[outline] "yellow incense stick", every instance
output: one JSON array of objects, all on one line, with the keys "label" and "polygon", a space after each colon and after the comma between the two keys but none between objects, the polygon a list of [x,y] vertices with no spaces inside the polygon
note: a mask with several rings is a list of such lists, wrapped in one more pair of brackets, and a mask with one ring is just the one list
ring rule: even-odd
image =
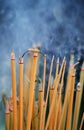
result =
[{"label": "yellow incense stick", "polygon": [[[83,90],[84,78],[84,63],[83,63],[80,75],[80,83],[77,90],[76,98],[75,107],[74,114],[73,125],[72,130],[77,130],[78,119],[79,115],[80,108],[82,95]],[[80,87],[80,88],[79,89],[79,87]]]},{"label": "yellow incense stick", "polygon": [[16,74],[15,61],[15,55],[13,51],[11,54],[11,66],[12,80],[12,90],[13,104],[13,116],[14,120],[13,118],[14,124],[14,130],[17,130],[17,110],[16,97]]},{"label": "yellow incense stick", "polygon": [[[54,94],[54,84],[53,86],[54,81],[53,76],[51,76],[50,89],[50,96],[49,97],[50,101],[49,106],[51,106],[53,94]],[[51,130],[53,127],[54,115],[54,111],[53,109],[52,118],[50,121],[49,126],[49,130]]]},{"label": "yellow incense stick", "polygon": [[45,123],[46,111],[48,99],[49,90],[50,84],[50,82],[52,71],[53,66],[54,56],[53,56],[51,61],[50,70],[49,76],[48,85],[46,97],[46,105],[44,111],[44,123]]},{"label": "yellow incense stick", "polygon": [[11,104],[10,109],[10,130],[13,130],[13,106]]},{"label": "yellow incense stick", "polygon": [[35,115],[36,117],[35,108],[35,96],[34,99],[33,104],[32,117],[32,130],[35,130]]},{"label": "yellow incense stick", "polygon": [[28,57],[28,60],[26,66],[24,78],[24,82],[23,93],[23,101],[24,107],[23,105],[24,113],[24,129],[26,129],[26,119],[28,107],[29,99],[30,85],[31,78],[32,64],[32,60],[33,58],[32,57]]},{"label": "yellow incense stick", "polygon": [[54,130],[57,129],[58,117],[59,112],[61,104],[61,96],[62,90],[64,79],[64,75],[66,66],[66,62],[65,61],[63,70],[62,75],[61,82],[58,88],[59,89],[58,92],[58,100],[56,109],[55,113],[55,117]]},{"label": "yellow incense stick", "polygon": [[83,113],[81,121],[80,128],[79,130],[82,130],[82,128],[84,120],[84,111]]},{"label": "yellow incense stick", "polygon": [[19,129],[22,130],[23,130],[23,59],[21,57],[19,60]]},{"label": "yellow incense stick", "polygon": [[42,99],[41,110],[40,121],[40,125],[39,130],[43,130],[44,128],[44,124],[45,124],[44,120],[45,116],[43,112],[46,110],[42,108],[45,108],[43,107],[44,95],[45,85],[46,73],[46,55],[44,55],[44,64],[43,77],[43,95]]},{"label": "yellow incense stick", "polygon": [[[52,103],[52,99],[54,92],[54,87],[53,84],[51,88],[50,86],[50,107]],[[52,117],[51,121],[50,119],[49,130],[52,130],[53,126],[54,116],[54,111],[53,109]]]},{"label": "yellow incense stick", "polygon": [[72,117],[72,113],[73,101],[74,91],[75,77],[75,71],[72,75],[71,83],[70,96],[68,108],[68,112],[66,126],[66,130],[71,130],[71,125]]},{"label": "yellow incense stick", "polygon": [[57,79],[58,75],[59,65],[59,59],[58,57],[56,64],[56,74],[55,78]]},{"label": "yellow incense stick", "polygon": [[39,130],[38,125],[39,127],[38,122],[38,104],[39,103],[35,102],[35,118],[34,116],[35,122],[35,130]]},{"label": "yellow incense stick", "polygon": [[45,130],[47,130],[49,125],[50,120],[53,110],[55,103],[56,98],[57,88],[59,84],[60,79],[63,68],[65,60],[65,59],[64,57],[62,64],[59,75],[58,80],[57,79],[55,90],[53,96],[52,103],[50,109],[50,110],[47,121],[46,125]]},{"label": "yellow incense stick", "polygon": [[39,130],[40,130],[41,125],[41,121],[40,121],[42,114],[42,110],[43,98],[43,89],[41,87],[39,90],[39,96],[38,94],[39,98],[38,96],[38,102],[39,114],[39,128],[38,126]]},{"label": "yellow incense stick", "polygon": [[67,82],[66,89],[65,98],[62,110],[62,113],[60,121],[58,128],[58,130],[62,130],[60,129],[64,130],[66,120],[67,112],[66,114],[67,111],[68,103],[70,95],[69,90],[70,92],[71,80],[73,69],[73,64],[74,60],[73,62],[74,57],[72,56],[71,55],[70,65],[69,69]]},{"label": "yellow incense stick", "polygon": [[33,61],[32,70],[31,79],[31,83],[29,84],[31,84],[29,98],[29,102],[28,111],[27,122],[27,126],[26,130],[30,130],[31,126],[32,115],[33,105],[34,96],[35,82],[36,74],[37,68],[38,56],[38,52],[35,53],[34,51]]},{"label": "yellow incense stick", "polygon": [[5,124],[6,124],[5,128],[6,130],[10,130],[10,118],[9,105],[7,101],[6,107],[5,118]]}]

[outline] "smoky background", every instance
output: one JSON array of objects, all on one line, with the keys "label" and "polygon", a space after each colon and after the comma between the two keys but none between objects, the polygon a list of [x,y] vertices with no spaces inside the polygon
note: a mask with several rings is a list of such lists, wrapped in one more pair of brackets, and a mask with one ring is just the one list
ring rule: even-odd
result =
[{"label": "smoky background", "polygon": [[[67,62],[67,64],[66,75],[67,73],[69,63],[70,55],[74,54],[75,58],[75,62],[79,61],[80,63],[78,67],[77,65],[77,70],[76,77],[77,75],[76,84],[79,80],[80,69],[84,59],[84,1],[82,0],[58,0],[60,1],[54,0],[23,0],[0,0],[0,103],[1,99],[2,93],[5,92],[10,95],[11,89],[11,74],[10,55],[12,50],[14,50],[16,55],[16,68],[18,73],[18,60],[19,56],[21,56],[23,52],[29,48],[34,44],[38,43],[39,41],[41,44],[41,50],[47,54],[47,73],[49,73],[49,67],[51,59],[52,56],[55,55],[55,59],[60,58],[60,63],[65,55]],[[1,103],[0,104],[0,126],[1,128],[4,121],[3,108],[2,103]],[[84,103],[84,97],[81,102]],[[81,112],[82,114],[83,109],[83,105]],[[48,80],[48,75],[47,78]],[[84,91],[83,94],[84,96]]]}]

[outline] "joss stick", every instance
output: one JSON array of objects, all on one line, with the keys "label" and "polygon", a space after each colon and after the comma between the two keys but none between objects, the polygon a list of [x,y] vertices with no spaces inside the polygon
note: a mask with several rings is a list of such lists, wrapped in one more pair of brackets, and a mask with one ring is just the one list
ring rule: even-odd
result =
[{"label": "joss stick", "polygon": [[81,121],[80,128],[79,130],[82,130],[82,128],[84,120],[84,111],[83,113]]},{"label": "joss stick", "polygon": [[74,114],[73,125],[72,130],[77,130],[78,119],[80,110],[81,101],[83,89],[84,81],[84,63],[83,63],[80,75],[80,83],[77,90],[76,96],[76,100],[75,105]]},{"label": "joss stick", "polygon": [[23,94],[23,101],[24,107],[23,105],[24,111],[24,130],[26,126],[26,119],[28,107],[29,99],[30,83],[31,79],[32,63],[32,59],[34,59],[32,57],[28,57],[28,60],[26,65],[25,74],[24,81]]},{"label": "joss stick", "polygon": [[70,65],[69,69],[67,82],[66,89],[65,98],[62,110],[61,118],[59,123],[58,130],[62,130],[60,129],[64,130],[66,119],[67,114],[66,111],[67,113],[68,101],[70,96],[69,93],[70,88],[71,84],[71,77],[73,69],[73,61],[74,63],[73,58],[75,57],[72,56],[70,61]]},{"label": "joss stick", "polygon": [[31,80],[30,87],[31,85],[30,89],[29,100],[28,112],[27,116],[28,114],[27,119],[27,126],[26,130],[30,130],[31,128],[32,112],[33,108],[34,95],[35,83],[36,73],[37,69],[38,55],[38,51],[36,52],[32,52],[34,53],[33,56],[33,62],[32,69]]},{"label": "joss stick", "polygon": [[59,59],[58,57],[56,64],[56,72],[55,77],[57,80],[58,75],[59,65]]},{"label": "joss stick", "polygon": [[[47,105],[49,92],[50,82],[52,71],[53,66],[54,56],[53,56],[51,61],[50,70],[49,77],[47,90],[46,99],[46,105],[44,111],[44,123],[45,123],[46,113]],[[45,125],[46,124],[44,124],[44,125]]]},{"label": "joss stick", "polygon": [[[51,120],[50,118],[49,130],[52,130],[53,124],[54,115],[54,111],[53,109],[52,118]],[[53,94],[54,92],[54,87],[53,87],[51,88],[50,89],[50,106],[51,106]]]},{"label": "joss stick", "polygon": [[16,97],[16,74],[15,61],[15,55],[13,51],[11,54],[11,66],[12,80],[12,90],[13,104],[13,116],[14,126],[14,130],[17,130],[17,110]]},{"label": "joss stick", "polygon": [[75,77],[75,72],[73,72],[72,76],[71,83],[70,96],[68,108],[68,112],[66,126],[66,130],[71,130],[71,125],[72,117],[72,113],[73,101],[74,91]]},{"label": "joss stick", "polygon": [[10,106],[10,130],[13,130],[13,106]]},{"label": "joss stick", "polygon": [[55,86],[56,84],[55,90],[53,96],[52,103],[50,109],[50,110],[47,121],[46,125],[45,130],[47,130],[50,122],[50,120],[53,110],[55,104],[56,98],[57,88],[59,84],[61,75],[62,73],[63,68],[65,59],[64,57],[61,67],[58,78],[57,82],[55,81],[56,82]]},{"label": "joss stick", "polygon": [[19,124],[19,118],[20,110],[19,112],[20,107],[19,109],[20,105],[19,107],[19,99],[17,97],[17,129],[21,128],[20,127]]},{"label": "joss stick", "polygon": [[5,124],[6,124],[5,128],[6,130],[10,130],[10,116],[9,105],[7,101],[6,105],[6,109],[5,116]]},{"label": "joss stick", "polygon": [[44,63],[43,76],[43,94],[41,108],[42,109],[41,112],[42,110],[40,117],[40,129],[38,130],[44,130],[44,124],[45,124],[44,120],[45,116],[44,113],[45,110],[43,105],[44,97],[45,84],[46,76],[46,55],[44,55]]},{"label": "joss stick", "polygon": [[60,111],[59,112],[61,105],[61,99],[62,89],[64,81],[65,67],[66,69],[66,63],[65,61],[63,70],[62,75],[61,82],[59,87],[57,88],[59,89],[58,92],[58,100],[56,109],[55,113],[55,117],[54,130],[58,129],[57,126],[58,121],[59,123],[58,119],[58,115]]},{"label": "joss stick", "polygon": [[[53,94],[54,92],[54,88],[53,81],[53,77],[51,77],[50,90],[50,102],[49,106],[51,106]],[[51,121],[50,119],[49,130],[51,130],[53,126],[54,113],[54,111],[53,109],[52,117]]]},{"label": "joss stick", "polygon": [[42,109],[43,99],[43,95],[42,82],[41,84],[41,88],[39,88],[38,99],[38,107],[39,111],[38,115],[39,119],[39,130],[40,130],[41,124],[40,120],[42,115]]},{"label": "joss stick", "polygon": [[35,124],[35,130],[39,130],[38,127],[38,104],[39,103],[35,102],[35,118],[34,116]]},{"label": "joss stick", "polygon": [[19,60],[19,129],[22,130],[23,130],[23,59],[21,57]]},{"label": "joss stick", "polygon": [[[35,115],[36,117],[35,113],[36,115],[35,110],[35,101],[33,101],[33,105],[32,116],[32,130],[35,130]],[[35,99],[34,98],[34,100],[35,100]]]}]

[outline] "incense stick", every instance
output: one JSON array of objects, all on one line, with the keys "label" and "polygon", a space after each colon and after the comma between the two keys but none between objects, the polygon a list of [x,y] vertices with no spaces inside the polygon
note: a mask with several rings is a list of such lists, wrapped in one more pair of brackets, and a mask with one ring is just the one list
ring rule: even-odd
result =
[{"label": "incense stick", "polygon": [[75,77],[75,71],[72,75],[71,83],[70,96],[68,108],[68,112],[66,126],[66,130],[71,130],[71,126],[72,114],[73,101],[74,91]]},{"label": "incense stick", "polygon": [[10,130],[10,115],[9,108],[9,104],[7,100],[6,106],[5,119],[5,124],[6,124],[5,128],[6,130]]},{"label": "incense stick", "polygon": [[44,64],[43,77],[43,95],[41,107],[42,108],[42,112],[40,118],[40,129],[38,130],[44,130],[44,126],[45,122],[44,123],[45,118],[44,120],[45,117],[44,112],[45,114],[44,110],[45,111],[43,104],[44,98],[44,94],[45,86],[46,74],[46,55],[44,55]]},{"label": "incense stick", "polygon": [[46,110],[47,107],[48,97],[49,92],[50,82],[52,71],[53,66],[54,56],[53,56],[51,61],[50,70],[49,77],[47,90],[46,99],[46,105],[44,111],[44,124],[45,122]]},{"label": "incense stick", "polygon": [[66,111],[67,112],[68,105],[70,94],[70,93],[71,79],[73,70],[74,58],[73,54],[72,56],[71,54],[70,64],[68,74],[67,82],[66,86],[66,90],[64,102],[62,110],[62,113],[60,121],[58,128],[58,130],[62,130],[60,129],[64,130],[66,119],[67,115]]},{"label": "incense stick", "polygon": [[33,58],[32,72],[31,77],[31,84],[30,91],[29,98],[30,102],[29,100],[28,112],[27,121],[27,126],[26,130],[30,130],[31,126],[32,113],[33,105],[34,95],[35,81],[37,68],[38,55],[38,51],[37,53],[34,53]]},{"label": "incense stick", "polygon": [[59,65],[59,59],[58,57],[56,64],[56,72],[55,77],[57,80],[58,75]]},{"label": "incense stick", "polygon": [[58,118],[57,120],[58,116],[58,115],[61,103],[61,97],[62,89],[64,80],[64,76],[66,65],[66,61],[64,64],[64,68],[63,69],[61,82],[59,87],[57,88],[59,89],[58,92],[58,100],[56,109],[55,114],[55,119],[54,130],[58,129],[57,128]]},{"label": "incense stick", "polygon": [[83,113],[81,121],[80,128],[79,130],[82,130],[82,128],[84,120],[84,111]]},{"label": "incense stick", "polygon": [[[84,78],[84,63],[83,63],[80,75],[80,84],[77,89],[76,99],[75,106],[74,114],[73,125],[72,130],[76,130],[77,128],[78,120],[80,108],[82,95],[83,90]],[[79,87],[80,87],[80,88],[79,89]]]},{"label": "incense stick", "polygon": [[19,60],[19,129],[22,130],[23,130],[23,59],[21,57]]},{"label": "incense stick", "polygon": [[46,130],[48,129],[49,124],[52,113],[55,103],[56,98],[57,88],[59,84],[60,79],[63,67],[65,59],[64,57],[62,64],[59,75],[58,80],[57,79],[55,90],[53,96],[52,104],[50,108],[50,110],[47,121],[45,129]]},{"label": "incense stick", "polygon": [[14,120],[13,118],[14,124],[14,130],[17,130],[17,110],[16,97],[16,74],[15,61],[15,55],[13,51],[11,54],[11,66],[12,80],[12,90],[13,104],[13,116]]},{"label": "incense stick", "polygon": [[32,66],[32,60],[33,58],[32,57],[28,57],[28,59],[26,65],[25,73],[24,77],[24,81],[23,94],[23,101],[24,107],[23,105],[24,113],[24,129],[26,129],[26,119],[28,108],[29,99],[30,87],[31,76]]}]

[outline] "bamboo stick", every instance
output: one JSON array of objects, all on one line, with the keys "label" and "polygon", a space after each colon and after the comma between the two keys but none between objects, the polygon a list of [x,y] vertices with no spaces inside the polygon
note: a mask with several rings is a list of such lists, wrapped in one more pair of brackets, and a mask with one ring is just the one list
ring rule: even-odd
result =
[{"label": "bamboo stick", "polygon": [[30,130],[31,128],[32,112],[33,108],[33,105],[34,95],[35,81],[37,68],[38,54],[38,52],[34,52],[33,59],[32,71],[31,78],[31,84],[29,98],[29,102],[28,111],[27,122],[27,126],[26,130]]},{"label": "bamboo stick", "polygon": [[14,120],[13,118],[14,124],[14,130],[17,130],[17,110],[16,97],[16,74],[15,61],[15,55],[13,51],[11,54],[11,66],[12,80],[12,90],[13,104],[13,116]]},{"label": "bamboo stick", "polygon": [[53,96],[52,104],[50,108],[50,110],[47,121],[46,125],[45,130],[47,130],[50,122],[50,120],[53,110],[55,103],[56,98],[57,88],[59,84],[60,79],[63,68],[65,60],[65,59],[64,57],[62,64],[59,75],[58,80],[57,79],[55,90]]},{"label": "bamboo stick", "polygon": [[23,130],[23,58],[20,58],[19,61],[19,129],[22,130]]}]

